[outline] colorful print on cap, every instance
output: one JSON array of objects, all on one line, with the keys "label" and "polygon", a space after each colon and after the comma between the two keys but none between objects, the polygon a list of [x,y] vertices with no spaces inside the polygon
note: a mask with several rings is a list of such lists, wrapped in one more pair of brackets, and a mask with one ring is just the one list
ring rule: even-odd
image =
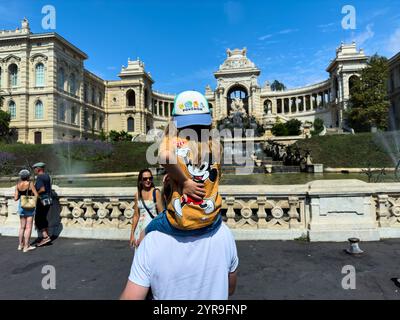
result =
[{"label": "colorful print on cap", "polygon": [[207,100],[202,94],[196,91],[185,91],[177,95],[175,99],[174,105],[174,109],[172,113],[173,116],[177,116],[197,114],[205,114],[210,113]]}]

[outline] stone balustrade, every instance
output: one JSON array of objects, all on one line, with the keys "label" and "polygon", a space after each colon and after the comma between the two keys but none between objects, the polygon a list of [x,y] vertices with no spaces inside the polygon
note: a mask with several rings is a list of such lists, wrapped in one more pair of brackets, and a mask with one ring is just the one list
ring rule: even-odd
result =
[{"label": "stone balustrade", "polygon": [[[400,183],[390,183],[370,184],[357,180],[321,180],[302,185],[272,185],[220,186],[220,192],[223,198],[222,212],[223,220],[232,230],[237,239],[258,239],[285,240],[308,237],[312,241],[344,241],[349,237],[356,236],[364,240],[378,240],[382,238],[400,237]],[[58,199],[52,209],[52,221],[56,216],[57,223],[52,225],[53,232],[63,237],[110,239],[128,239],[134,210],[134,195],[137,188],[61,188],[54,186]],[[17,236],[19,219],[16,213],[17,204],[13,199],[13,188],[0,189],[0,231],[1,235]]]}]

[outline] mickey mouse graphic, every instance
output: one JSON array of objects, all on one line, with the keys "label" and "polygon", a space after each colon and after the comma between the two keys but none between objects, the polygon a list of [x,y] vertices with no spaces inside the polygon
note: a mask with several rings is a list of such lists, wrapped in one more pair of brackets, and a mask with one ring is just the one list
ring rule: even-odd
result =
[{"label": "mickey mouse graphic", "polygon": [[[189,173],[191,174],[192,180],[198,183],[204,183],[208,179],[212,182],[216,181],[218,174],[218,170],[212,167],[208,162],[204,162],[199,166],[193,165],[191,161],[188,156],[190,149],[188,148],[181,148],[177,150],[177,155],[182,158],[187,167]],[[190,196],[185,196],[180,197],[173,200],[173,206],[177,214],[182,217],[182,208],[187,204],[192,204],[197,205],[202,208],[205,214],[209,214],[213,212],[215,208],[215,204],[213,199],[209,198],[200,200],[200,201],[192,199]]]}]

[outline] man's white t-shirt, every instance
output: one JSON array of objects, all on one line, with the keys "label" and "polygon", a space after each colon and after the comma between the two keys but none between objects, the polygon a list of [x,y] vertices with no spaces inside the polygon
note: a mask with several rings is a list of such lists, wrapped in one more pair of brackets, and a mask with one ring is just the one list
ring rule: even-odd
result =
[{"label": "man's white t-shirt", "polygon": [[202,236],[179,237],[167,235],[158,231],[154,231],[148,234],[141,243],[135,254],[132,265],[129,280],[138,285],[151,288],[155,300],[223,300],[228,299],[228,274],[237,270],[238,262],[237,250],[233,236],[229,229],[223,222],[221,227],[210,235]]}]

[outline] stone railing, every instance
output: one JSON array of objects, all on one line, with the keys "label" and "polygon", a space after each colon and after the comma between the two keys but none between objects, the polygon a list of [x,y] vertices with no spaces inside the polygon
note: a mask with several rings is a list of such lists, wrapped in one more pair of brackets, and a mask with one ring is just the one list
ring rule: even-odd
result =
[{"label": "stone railing", "polygon": [[[363,240],[378,240],[382,238],[400,237],[400,184],[396,183],[369,184],[358,180],[320,180],[303,185],[271,186],[260,185],[248,186],[220,186],[220,192],[223,198],[222,212],[223,220],[232,230],[237,239],[265,239],[284,240],[300,238],[308,238],[312,241],[343,241],[352,236],[359,237]],[[52,232],[63,237],[111,239],[128,239],[134,210],[134,195],[137,188],[63,188],[53,187],[58,196],[49,216]],[[0,190],[0,231],[2,235],[17,236],[19,219],[16,213],[17,204],[13,199],[13,188]]]}]

